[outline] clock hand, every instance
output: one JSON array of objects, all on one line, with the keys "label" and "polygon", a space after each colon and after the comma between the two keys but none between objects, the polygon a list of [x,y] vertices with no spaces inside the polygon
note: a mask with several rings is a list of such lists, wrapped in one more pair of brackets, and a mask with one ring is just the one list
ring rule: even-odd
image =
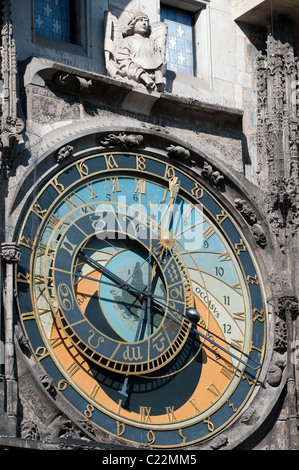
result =
[{"label": "clock hand", "polygon": [[152,266],[152,261],[151,250],[149,254],[148,269],[148,277],[147,296],[147,328],[148,336],[150,336],[150,329],[151,311],[151,299],[152,295],[151,290],[151,286]]},{"label": "clock hand", "polygon": [[[235,355],[229,350],[223,347],[218,343],[210,338],[209,336],[205,335],[197,330],[196,331],[195,325],[199,319],[199,313],[194,309],[187,309],[190,310],[195,310],[197,313],[198,317],[197,321],[193,319],[189,318],[187,310],[187,318],[194,327],[193,329],[194,333],[210,342],[212,344],[227,353],[232,357],[239,361],[254,371],[258,370],[262,365],[256,361],[248,355],[242,351],[222,338],[211,332],[206,328],[199,324],[199,326],[218,339],[222,341],[232,348],[240,352],[245,357],[253,362],[259,366],[254,368],[237,356]],[[162,307],[166,308],[167,305],[154,301],[152,305],[156,308],[158,305],[157,311],[158,309],[161,314],[165,314],[164,308],[162,313],[161,309]],[[168,306],[168,308],[183,316],[183,314],[177,310]]]},{"label": "clock hand", "polygon": [[80,252],[79,251],[79,256],[89,262],[89,264],[90,264],[99,269],[103,272],[117,284],[122,288],[132,294],[138,297],[141,295],[144,295],[144,293],[137,289],[132,286],[118,276],[113,273],[107,268],[102,265],[84,253]]},{"label": "clock hand", "polygon": [[170,226],[174,215],[177,197],[179,192],[180,186],[180,182],[177,177],[173,177],[173,178],[169,180],[169,192],[170,190],[171,199],[164,212],[164,214],[162,214],[160,222],[160,227],[167,210],[167,218],[165,222],[164,224],[163,222],[164,227],[163,228],[161,227],[163,231],[168,231],[170,230]]}]

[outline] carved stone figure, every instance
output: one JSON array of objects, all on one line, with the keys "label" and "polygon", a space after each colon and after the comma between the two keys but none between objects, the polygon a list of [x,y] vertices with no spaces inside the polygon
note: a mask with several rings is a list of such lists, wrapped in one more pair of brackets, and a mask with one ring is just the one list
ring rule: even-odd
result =
[{"label": "carved stone figure", "polygon": [[105,136],[106,137],[101,138],[100,143],[103,147],[111,147],[120,146],[125,148],[130,147],[140,147],[142,144],[144,139],[142,135],[129,134],[123,133],[119,133],[118,135],[114,134],[110,134]]},{"label": "carved stone figure", "polygon": [[201,174],[203,178],[204,178],[212,184],[218,187],[223,180],[224,180],[224,176],[218,171],[213,169],[212,165],[211,165],[206,162],[204,162],[203,168]]},{"label": "carved stone figure", "polygon": [[150,25],[149,19],[147,15],[141,12],[134,15],[122,31],[117,18],[108,11],[106,18],[105,51],[106,67],[108,72],[111,77],[119,79],[131,84],[144,87],[151,91],[155,90],[159,92],[163,91],[165,87],[165,74],[166,70],[165,51],[167,32],[167,23],[157,22]]}]

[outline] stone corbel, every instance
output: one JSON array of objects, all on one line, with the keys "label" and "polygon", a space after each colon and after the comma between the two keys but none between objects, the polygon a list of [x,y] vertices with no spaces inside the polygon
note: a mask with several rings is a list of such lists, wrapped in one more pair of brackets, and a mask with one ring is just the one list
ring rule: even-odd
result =
[{"label": "stone corbel", "polygon": [[66,72],[59,72],[54,75],[52,79],[55,84],[60,88],[65,89],[69,92],[84,92],[89,93],[94,85],[94,81],[92,79],[88,79],[75,74],[73,74]]}]

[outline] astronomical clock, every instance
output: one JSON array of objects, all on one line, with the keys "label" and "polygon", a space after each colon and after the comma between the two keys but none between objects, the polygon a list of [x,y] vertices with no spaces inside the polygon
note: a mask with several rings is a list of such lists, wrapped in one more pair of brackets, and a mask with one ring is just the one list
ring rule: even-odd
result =
[{"label": "astronomical clock", "polygon": [[235,217],[236,213],[215,188],[186,166],[154,150],[102,149],[82,151],[56,168],[30,200],[25,204],[17,234],[21,257],[15,272],[18,312],[22,328],[39,371],[50,378],[60,407],[76,420],[84,420],[97,431],[102,431],[128,446],[150,446],[157,449],[199,446],[216,437],[226,435],[261,389],[268,333],[267,311],[262,277],[252,249],[252,241]]}]

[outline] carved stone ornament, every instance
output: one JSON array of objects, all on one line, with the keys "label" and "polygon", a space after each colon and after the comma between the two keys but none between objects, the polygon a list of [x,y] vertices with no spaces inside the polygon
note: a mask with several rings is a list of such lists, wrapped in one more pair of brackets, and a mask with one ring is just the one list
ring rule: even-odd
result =
[{"label": "carved stone ornament", "polygon": [[56,159],[57,163],[61,163],[62,162],[67,158],[72,155],[73,149],[73,147],[69,145],[67,145],[58,150],[58,151],[56,155]]},{"label": "carved stone ornament", "polygon": [[125,148],[130,147],[140,147],[143,143],[144,139],[142,135],[129,134],[123,133],[119,133],[118,135],[114,134],[109,134],[105,136],[100,138],[100,144],[104,147],[121,147]]},{"label": "carved stone ornament", "polygon": [[273,387],[277,387],[280,385],[282,377],[282,372],[285,365],[284,363],[280,362],[270,366],[268,373],[267,380],[268,384]]},{"label": "carved stone ornament", "polygon": [[152,91],[164,92],[166,80],[165,82],[166,65],[165,56],[167,33],[167,23],[157,22],[150,25],[149,16],[142,12],[137,13],[131,18],[126,27],[122,31],[117,18],[109,12],[106,13],[106,27],[104,48],[105,52],[106,67],[108,74],[112,77],[134,85],[137,85]]},{"label": "carved stone ornament", "polygon": [[260,223],[257,219],[256,213],[250,206],[246,201],[238,198],[234,201],[236,209],[241,213],[243,217],[246,221],[252,228],[252,233],[258,245],[265,247],[267,243],[265,234]]},{"label": "carved stone ornament", "polygon": [[212,165],[206,162],[204,162],[203,168],[201,172],[201,176],[213,185],[217,187],[219,187],[222,182],[223,182],[224,178],[224,176],[217,170],[213,169]]},{"label": "carved stone ornament", "polygon": [[1,255],[3,259],[6,263],[17,263],[20,259],[21,255],[19,250],[19,246],[15,243],[2,243],[2,248]]},{"label": "carved stone ornament", "polygon": [[188,162],[190,159],[190,151],[180,146],[170,145],[170,146],[166,148],[169,157],[175,159],[185,162]]},{"label": "carved stone ornament", "polygon": [[39,435],[36,424],[29,420],[25,419],[21,422],[21,427],[20,425],[21,431],[21,438],[27,440],[37,440],[39,439]]},{"label": "carved stone ornament", "polygon": [[22,133],[25,126],[23,120],[18,116],[19,110],[19,99],[17,93],[18,88],[17,83],[18,73],[16,47],[13,37],[13,29],[11,19],[9,2],[2,2],[2,14],[1,49],[0,53],[1,59],[1,72],[2,90],[0,128],[0,169],[7,178],[10,174],[13,163],[12,159],[14,154],[14,149],[15,143],[19,144],[23,143]]},{"label": "carved stone ornament", "polygon": [[299,181],[299,141],[298,137],[299,123],[299,117],[298,113],[299,99],[298,87],[299,81],[299,61],[289,32],[290,28],[285,19],[277,17],[274,30],[275,34],[269,33],[267,41],[267,55],[260,54],[257,59],[258,121],[257,131],[258,165],[258,176],[261,185],[266,193],[265,199],[269,222],[272,230],[279,242],[283,253],[289,236],[294,236],[299,226],[299,191],[297,190]]}]

